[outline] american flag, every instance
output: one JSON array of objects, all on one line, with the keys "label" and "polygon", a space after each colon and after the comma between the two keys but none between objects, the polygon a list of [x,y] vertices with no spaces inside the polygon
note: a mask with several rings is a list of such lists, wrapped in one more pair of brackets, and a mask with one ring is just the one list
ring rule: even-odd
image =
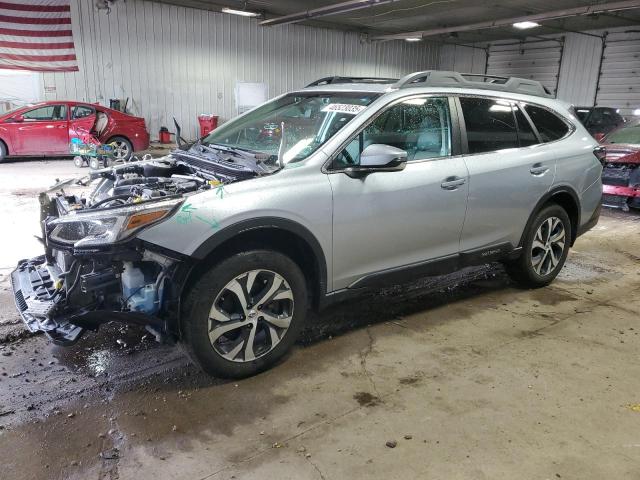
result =
[{"label": "american flag", "polygon": [[70,0],[0,0],[0,69],[10,69],[55,72],[78,70],[72,33],[71,23]]}]

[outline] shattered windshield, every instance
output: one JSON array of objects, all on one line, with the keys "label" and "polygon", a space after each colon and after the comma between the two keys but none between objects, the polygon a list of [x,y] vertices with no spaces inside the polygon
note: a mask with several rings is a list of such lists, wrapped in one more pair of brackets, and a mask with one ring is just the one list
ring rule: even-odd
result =
[{"label": "shattered windshield", "polygon": [[606,139],[606,143],[629,144],[640,144],[640,122],[636,121],[637,122],[628,123],[623,127],[611,133]]},{"label": "shattered windshield", "polygon": [[273,161],[277,160],[280,152],[282,163],[289,163],[302,160],[311,155],[378,96],[376,93],[334,93],[318,93],[290,94],[262,105],[249,114],[231,121],[211,133],[202,140],[202,144],[210,146],[223,146],[244,149],[269,155]]}]

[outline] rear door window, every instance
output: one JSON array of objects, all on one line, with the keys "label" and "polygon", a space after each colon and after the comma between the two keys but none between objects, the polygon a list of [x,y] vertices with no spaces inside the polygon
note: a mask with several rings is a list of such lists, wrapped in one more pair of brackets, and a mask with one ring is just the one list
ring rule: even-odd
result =
[{"label": "rear door window", "polygon": [[521,147],[533,145],[538,144],[539,140],[533,130],[529,121],[519,107],[514,106],[514,111],[516,116],[518,132],[519,142]]},{"label": "rear door window", "polygon": [[559,117],[555,114],[544,108],[526,104],[525,109],[537,129],[540,136],[543,142],[549,142],[557,140],[565,136],[569,131],[569,126]]},{"label": "rear door window", "polygon": [[517,129],[511,103],[503,100],[469,97],[459,97],[465,122],[469,154],[475,154],[519,147],[519,142]]},{"label": "rear door window", "polygon": [[86,106],[78,105],[73,107],[72,112],[72,119],[79,119],[91,116],[96,112],[93,108]]}]

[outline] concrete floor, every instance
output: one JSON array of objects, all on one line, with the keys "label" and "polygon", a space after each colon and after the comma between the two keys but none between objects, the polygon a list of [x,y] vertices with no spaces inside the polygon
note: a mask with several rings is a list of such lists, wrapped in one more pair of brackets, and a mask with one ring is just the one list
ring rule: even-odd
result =
[{"label": "concrete floor", "polygon": [[[211,379],[197,372],[175,348],[157,345],[140,330],[113,325],[67,349],[52,346],[41,336],[23,336],[5,280],[0,289],[0,477],[15,479],[328,479],[629,479],[640,478],[640,294],[640,215],[606,211],[598,227],[579,240],[558,280],[547,289],[522,291],[510,285],[499,266],[484,267],[383,292],[362,301],[339,306],[312,318],[301,342],[279,367],[258,376],[238,382]],[[0,223],[6,225],[0,261],[4,274],[18,258],[38,253],[28,238],[36,221],[34,195],[48,175],[75,170],[66,162],[14,163],[0,166]],[[394,449],[384,444],[391,440],[398,442]]]}]

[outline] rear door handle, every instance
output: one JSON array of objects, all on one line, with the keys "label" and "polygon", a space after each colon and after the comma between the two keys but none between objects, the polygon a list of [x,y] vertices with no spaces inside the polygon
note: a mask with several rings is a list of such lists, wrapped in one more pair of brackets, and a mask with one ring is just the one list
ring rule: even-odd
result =
[{"label": "rear door handle", "polygon": [[453,176],[455,177],[447,177],[441,184],[441,188],[447,190],[455,190],[460,186],[464,184],[465,184],[466,180],[465,178],[457,177]]},{"label": "rear door handle", "polygon": [[538,163],[535,163],[530,169],[530,173],[535,176],[542,176],[549,171],[548,167],[542,164]]}]

